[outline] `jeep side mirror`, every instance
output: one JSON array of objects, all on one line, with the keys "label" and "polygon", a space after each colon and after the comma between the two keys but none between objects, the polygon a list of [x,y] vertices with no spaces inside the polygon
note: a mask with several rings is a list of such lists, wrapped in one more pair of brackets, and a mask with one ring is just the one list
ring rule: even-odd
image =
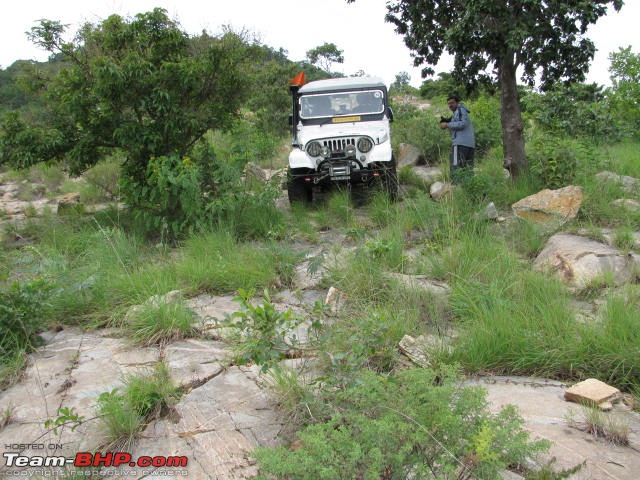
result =
[{"label": "jeep side mirror", "polygon": [[387,113],[389,120],[390,123],[393,122],[394,118],[393,111],[390,106],[389,108],[388,106]]}]

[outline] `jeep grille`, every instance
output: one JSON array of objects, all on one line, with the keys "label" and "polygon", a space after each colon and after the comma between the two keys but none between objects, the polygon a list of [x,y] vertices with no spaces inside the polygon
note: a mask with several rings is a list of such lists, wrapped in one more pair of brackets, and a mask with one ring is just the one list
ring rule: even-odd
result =
[{"label": "jeep grille", "polygon": [[343,156],[347,145],[356,145],[356,138],[350,138],[328,139],[323,141],[323,145],[329,148],[333,156],[336,155]]}]

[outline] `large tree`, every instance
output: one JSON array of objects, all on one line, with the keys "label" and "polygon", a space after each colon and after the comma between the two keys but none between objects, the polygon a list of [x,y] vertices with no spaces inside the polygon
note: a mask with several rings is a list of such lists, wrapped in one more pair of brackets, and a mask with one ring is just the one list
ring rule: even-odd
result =
[{"label": "large tree", "polygon": [[505,166],[515,174],[528,168],[524,152],[523,127],[517,88],[517,69],[522,69],[522,80],[533,86],[538,75],[543,89],[558,81],[582,81],[595,52],[594,44],[583,36],[589,26],[606,13],[609,3],[618,11],[624,3],[620,0],[389,0],[386,20],[396,25],[396,31],[404,36],[405,43],[413,53],[415,66],[427,64],[422,75],[434,74],[434,68],[445,51],[454,56],[455,76],[471,84],[485,74],[498,80],[501,93],[501,116]]},{"label": "large tree", "polygon": [[327,73],[331,73],[331,67],[333,63],[344,63],[343,50],[339,50],[337,46],[333,43],[324,43],[324,44],[309,50],[305,53],[308,60],[312,65],[316,65]]},{"label": "large tree", "polygon": [[35,70],[31,76],[35,88],[39,89],[46,109],[36,118],[25,118],[15,111],[3,119],[0,132],[0,162],[19,167],[25,167],[38,162],[63,161],[72,173],[80,173],[114,150],[122,152],[126,158],[123,173],[133,184],[144,185],[147,167],[152,158],[168,155],[185,156],[208,129],[229,125],[240,105],[243,80],[238,66],[243,60],[242,42],[230,35],[219,38],[206,37],[201,43],[190,38],[161,8],[127,19],[114,14],[99,24],[85,24],[71,41],[65,41],[65,26],[56,21],[42,20],[30,31],[31,40],[57,57],[67,58],[70,64],[48,79]]}]

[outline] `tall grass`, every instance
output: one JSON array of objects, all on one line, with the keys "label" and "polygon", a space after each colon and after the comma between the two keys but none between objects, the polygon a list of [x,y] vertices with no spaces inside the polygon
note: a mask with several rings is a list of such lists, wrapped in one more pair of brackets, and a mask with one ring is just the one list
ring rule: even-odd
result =
[{"label": "tall grass", "polygon": [[267,287],[276,281],[278,270],[277,259],[267,248],[258,244],[240,243],[235,240],[231,234],[224,232],[213,232],[194,236],[186,242],[179,258],[176,262],[176,271],[179,282],[187,292],[194,293],[198,292],[229,293],[242,289],[248,290]]}]

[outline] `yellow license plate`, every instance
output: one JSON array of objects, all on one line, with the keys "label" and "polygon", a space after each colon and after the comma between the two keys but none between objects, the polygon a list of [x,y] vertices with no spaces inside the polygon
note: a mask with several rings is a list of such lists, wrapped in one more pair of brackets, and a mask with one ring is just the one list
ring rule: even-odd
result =
[{"label": "yellow license plate", "polygon": [[361,121],[361,116],[350,116],[348,117],[340,117],[334,118],[332,119],[332,123],[342,123],[357,122]]}]

